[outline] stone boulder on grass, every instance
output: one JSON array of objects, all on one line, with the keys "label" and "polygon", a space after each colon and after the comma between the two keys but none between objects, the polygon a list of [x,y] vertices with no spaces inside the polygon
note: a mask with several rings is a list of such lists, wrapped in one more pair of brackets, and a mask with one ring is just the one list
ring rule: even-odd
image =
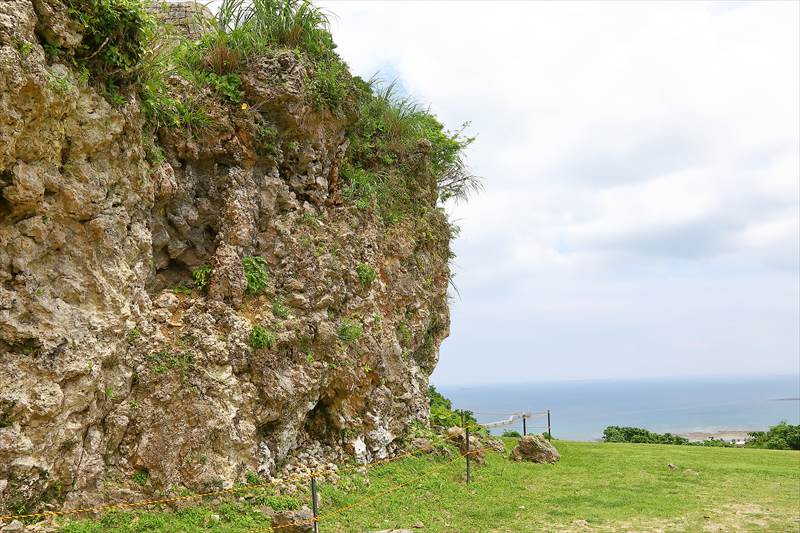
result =
[{"label": "stone boulder on grass", "polygon": [[537,463],[556,463],[560,458],[560,454],[554,446],[541,435],[527,435],[519,439],[516,447],[512,450],[510,458],[516,462],[527,461]]}]

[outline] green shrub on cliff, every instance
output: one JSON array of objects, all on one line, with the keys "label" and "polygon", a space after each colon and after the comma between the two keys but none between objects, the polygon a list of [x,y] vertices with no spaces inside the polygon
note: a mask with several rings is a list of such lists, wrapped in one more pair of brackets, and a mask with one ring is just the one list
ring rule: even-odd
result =
[{"label": "green shrub on cliff", "polygon": [[350,89],[350,75],[345,64],[337,58],[322,60],[317,65],[310,83],[310,88],[312,103],[317,111],[321,111],[326,108],[337,114],[342,114],[345,101]]},{"label": "green shrub on cliff", "polygon": [[351,199],[361,208],[368,207],[373,197],[385,221],[393,223],[408,215],[420,215],[434,208],[438,202],[443,202],[452,198],[463,199],[480,187],[480,180],[468,172],[463,157],[463,152],[475,139],[463,135],[464,127],[453,132],[448,131],[430,111],[421,107],[411,98],[401,95],[395,82],[384,84],[375,79],[366,82],[356,78],[360,104],[358,119],[347,132],[350,142],[341,174],[345,183],[345,196]]},{"label": "green shrub on cliff", "polygon": [[476,420],[472,411],[464,410],[453,410],[452,402],[437,391],[435,387],[430,385],[428,389],[428,393],[430,405],[430,422],[432,426],[450,427],[455,426],[462,426],[463,421],[472,428],[478,429]]},{"label": "green shrub on cliff", "polygon": [[81,26],[83,37],[79,46],[75,49],[73,61],[77,66],[88,69],[95,79],[107,85],[111,91],[134,80],[135,76],[143,67],[142,61],[148,53],[148,47],[155,25],[153,18],[146,12],[144,2],[140,0],[66,0],[69,16]]}]

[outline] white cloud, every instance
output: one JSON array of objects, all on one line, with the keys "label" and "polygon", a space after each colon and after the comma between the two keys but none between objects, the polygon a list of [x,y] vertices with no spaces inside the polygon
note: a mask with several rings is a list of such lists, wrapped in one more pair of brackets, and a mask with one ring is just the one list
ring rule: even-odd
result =
[{"label": "white cloud", "polygon": [[[800,229],[800,3],[612,2],[387,2],[335,1],[322,4],[335,13],[334,33],[340,52],[356,74],[369,76],[377,70],[396,72],[409,93],[428,104],[451,128],[469,120],[479,138],[468,153],[473,170],[486,178],[486,191],[467,204],[450,208],[464,230],[456,245],[459,286],[463,300],[455,304],[453,336],[445,345],[438,377],[450,382],[485,374],[476,331],[523,342],[509,328],[535,329],[550,318],[529,308],[531,300],[569,311],[549,333],[548,346],[566,358],[572,339],[559,351],[557,334],[591,332],[604,314],[623,312],[632,329],[597,333],[595,349],[611,369],[625,362],[626,372],[644,374],[664,371],[646,357],[637,361],[620,355],[620,343],[635,344],[633,351],[668,346],[672,357],[690,359],[692,371],[757,371],[760,365],[797,372],[800,331],[797,296]],[[682,311],[669,320],[645,322],[643,307],[660,308],[680,302]],[[770,351],[755,361],[748,350],[769,333]],[[721,332],[730,323],[737,323],[736,337],[748,338],[732,347]],[[472,370],[460,371],[449,360],[470,360]],[[637,297],[620,299],[620,280]],[[703,287],[723,284],[726,290],[703,293]],[[764,324],[762,309],[769,307],[772,327]],[[708,324],[708,337],[696,328],[698,319]],[[640,327],[650,332],[645,339],[630,332]],[[663,283],[664,279],[688,279],[693,283]],[[581,372],[558,368],[565,378]],[[502,310],[481,319],[482,309]],[[722,353],[730,358],[720,367]]]}]

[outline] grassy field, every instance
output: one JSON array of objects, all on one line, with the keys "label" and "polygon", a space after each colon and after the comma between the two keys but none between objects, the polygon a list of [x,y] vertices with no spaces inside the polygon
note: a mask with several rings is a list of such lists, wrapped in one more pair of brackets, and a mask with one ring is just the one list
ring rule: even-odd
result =
[{"label": "grassy field", "polygon": [[[490,531],[800,531],[800,452],[639,444],[612,444],[556,441],[563,458],[556,466],[509,462],[505,455],[487,454],[487,464],[473,469],[473,483],[465,485],[463,459],[409,458],[371,469],[367,486],[360,477],[347,478],[337,487],[321,484],[320,532],[357,532],[417,526],[419,531],[445,532]],[[61,530],[71,533],[139,531],[249,531],[269,525],[254,502],[236,500],[210,506],[196,507],[176,512],[114,512],[100,520],[71,522]],[[284,505],[291,501],[279,499],[268,503]],[[505,440],[510,449],[514,439]],[[300,502],[308,496],[299,493]]]}]

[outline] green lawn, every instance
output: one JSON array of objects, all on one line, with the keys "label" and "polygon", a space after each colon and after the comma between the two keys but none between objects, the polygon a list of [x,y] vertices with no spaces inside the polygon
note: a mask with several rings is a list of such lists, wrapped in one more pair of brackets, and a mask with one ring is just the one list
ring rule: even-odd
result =
[{"label": "green lawn", "polygon": [[[428,457],[410,458],[371,469],[367,486],[360,477],[345,478],[338,488],[321,483],[320,532],[357,532],[424,525],[418,531],[435,532],[494,531],[800,531],[800,452],[639,444],[555,442],[563,457],[557,465],[517,464],[498,454],[488,454],[486,466],[473,468],[473,483],[465,485],[463,462]],[[152,512],[112,513],[103,520],[73,522],[62,530],[73,533],[139,531],[244,531],[268,525],[253,503],[234,501],[225,504],[193,508],[174,513]],[[667,467],[668,462],[678,466],[673,471]],[[301,493],[297,498],[302,502],[307,496]]]}]

